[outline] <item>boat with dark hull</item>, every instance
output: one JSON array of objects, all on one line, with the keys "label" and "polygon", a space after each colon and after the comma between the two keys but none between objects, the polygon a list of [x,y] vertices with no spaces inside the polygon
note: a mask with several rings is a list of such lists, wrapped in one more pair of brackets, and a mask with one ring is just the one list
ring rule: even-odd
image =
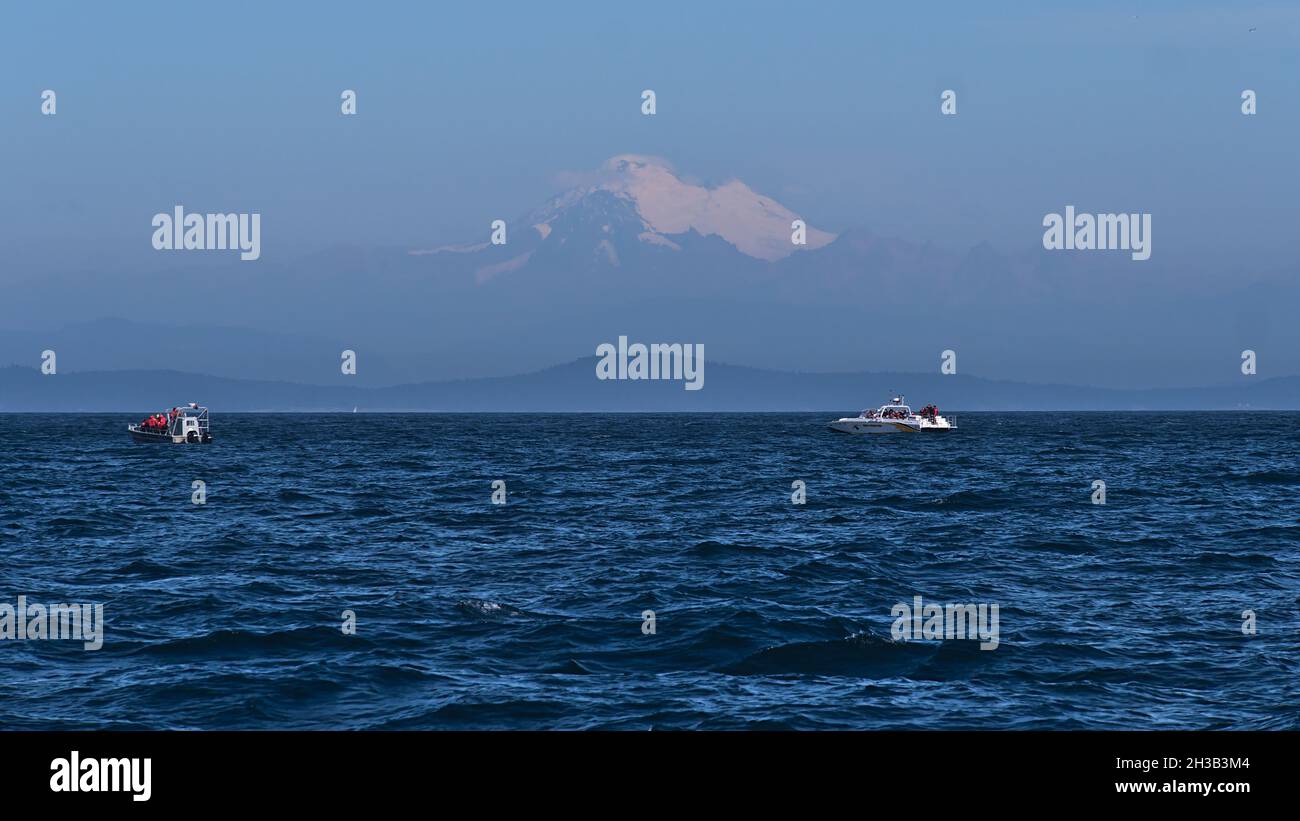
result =
[{"label": "boat with dark hull", "polygon": [[190,403],[186,406],[174,408],[168,414],[159,414],[167,419],[166,424],[155,427],[149,426],[143,423],[128,425],[128,429],[134,442],[141,443],[202,444],[211,444],[211,440],[209,408]]}]

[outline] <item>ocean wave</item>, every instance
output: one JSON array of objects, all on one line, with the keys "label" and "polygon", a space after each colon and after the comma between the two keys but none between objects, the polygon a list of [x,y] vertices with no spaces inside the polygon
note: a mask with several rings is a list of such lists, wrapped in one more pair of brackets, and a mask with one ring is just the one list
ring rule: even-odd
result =
[{"label": "ocean wave", "polygon": [[1230,473],[1227,478],[1250,485],[1300,485],[1300,472],[1273,470],[1264,470],[1244,473]]},{"label": "ocean wave", "polygon": [[357,649],[370,643],[360,635],[345,636],[336,624],[259,632],[240,629],[219,629],[200,635],[144,644],[135,651],[142,655],[200,659],[231,658],[246,658],[252,656],[333,649]]},{"label": "ocean wave", "polygon": [[505,621],[516,618],[528,617],[534,615],[507,604],[487,600],[473,599],[468,599],[457,602],[456,606],[461,612],[478,620],[487,621]]},{"label": "ocean wave", "polygon": [[886,678],[902,675],[914,669],[935,653],[935,646],[922,643],[898,642],[866,633],[860,633],[836,640],[796,642],[770,647],[752,654],[740,661],[723,667],[720,671],[733,675],[807,674],[867,678]]}]

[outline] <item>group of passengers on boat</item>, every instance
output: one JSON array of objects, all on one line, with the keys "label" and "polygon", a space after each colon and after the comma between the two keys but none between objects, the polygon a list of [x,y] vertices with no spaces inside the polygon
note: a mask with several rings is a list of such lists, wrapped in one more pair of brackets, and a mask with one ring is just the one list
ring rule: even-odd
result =
[{"label": "group of passengers on boat", "polygon": [[[877,412],[864,413],[863,415],[873,417],[885,419],[905,419],[909,418],[910,414],[908,409],[901,407],[887,407]],[[924,418],[933,419],[939,415],[939,409],[934,404],[929,404],[920,410],[918,415]]]},{"label": "group of passengers on boat", "polygon": [[179,408],[174,408],[166,413],[161,413],[153,414],[147,417],[139,423],[139,428],[144,431],[162,434],[170,430],[172,422],[179,413]]}]

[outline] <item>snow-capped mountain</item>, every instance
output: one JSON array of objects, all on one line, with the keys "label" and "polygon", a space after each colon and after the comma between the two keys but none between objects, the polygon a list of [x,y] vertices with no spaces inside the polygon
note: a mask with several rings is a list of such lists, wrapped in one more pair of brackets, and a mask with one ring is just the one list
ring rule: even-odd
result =
[{"label": "snow-capped mountain", "polygon": [[[836,234],[805,224],[804,244],[793,243],[792,224],[802,216],[736,179],[712,187],[683,179],[666,159],[625,153],[608,159],[594,172],[578,175],[581,181],[508,224],[504,245],[488,241],[488,225],[479,241],[409,252],[449,300],[449,288],[468,303],[484,297],[496,308],[564,302],[565,307],[641,303],[671,294],[675,300],[763,301],[786,306],[858,306],[857,312],[919,311],[931,316],[945,310],[965,311],[995,294],[1002,304],[1030,299],[1042,288],[1035,258],[1005,258],[984,243],[966,252],[877,235],[860,227]],[[1053,277],[1057,289],[1082,280],[1078,277]]]},{"label": "snow-capped mountain", "polygon": [[557,197],[529,217],[544,239],[550,234],[551,222],[579,201],[605,191],[631,206],[640,222],[638,240],[680,251],[673,237],[693,231],[702,236],[719,236],[747,256],[770,261],[783,258],[799,250],[822,247],[836,239],[833,234],[808,227],[805,245],[795,245],[791,240],[792,223],[800,217],[779,202],[755,192],[738,179],[713,188],[687,182],[678,177],[668,162],[660,158],[627,154],[613,157],[603,164],[593,184],[571,190]]},{"label": "snow-capped mountain", "polygon": [[[758,193],[737,179],[712,188],[682,180],[665,159],[624,153],[607,160],[586,184],[569,189],[510,225],[504,246],[481,242],[412,251],[413,255],[477,254],[474,281],[485,283],[547,257],[573,262],[621,267],[627,255],[643,256],[642,251],[678,253],[702,240],[720,240],[745,257],[770,263],[833,243],[836,235],[807,225],[803,245],[792,240],[792,224],[801,217],[775,200]],[[484,261],[481,252],[491,252],[492,260]]]}]

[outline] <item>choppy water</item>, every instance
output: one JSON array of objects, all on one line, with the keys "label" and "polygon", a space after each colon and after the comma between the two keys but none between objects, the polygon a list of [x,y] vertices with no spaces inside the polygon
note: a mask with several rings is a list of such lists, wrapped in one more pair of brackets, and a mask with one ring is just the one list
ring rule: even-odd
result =
[{"label": "choppy water", "polygon": [[[0,728],[1298,728],[1300,414],[1247,414],[962,414],[953,436],[850,437],[823,428],[834,415],[216,415],[212,447],[135,445],[124,434],[129,415],[0,416],[0,602],[103,602],[107,624],[104,648],[93,652],[72,641],[0,641]],[[890,610],[917,595],[932,603],[998,603],[1001,646],[986,652],[970,641],[895,643]],[[1242,611],[1256,611],[1258,635],[1242,635]],[[491,504],[492,481],[506,481],[507,505]],[[1093,479],[1106,481],[1106,505],[1091,504]],[[191,503],[192,480],[206,482],[206,505]],[[807,504],[790,503],[794,480],[807,483]],[[357,614],[356,635],[340,630],[343,610]],[[655,634],[642,633],[644,610],[656,611]]]}]

